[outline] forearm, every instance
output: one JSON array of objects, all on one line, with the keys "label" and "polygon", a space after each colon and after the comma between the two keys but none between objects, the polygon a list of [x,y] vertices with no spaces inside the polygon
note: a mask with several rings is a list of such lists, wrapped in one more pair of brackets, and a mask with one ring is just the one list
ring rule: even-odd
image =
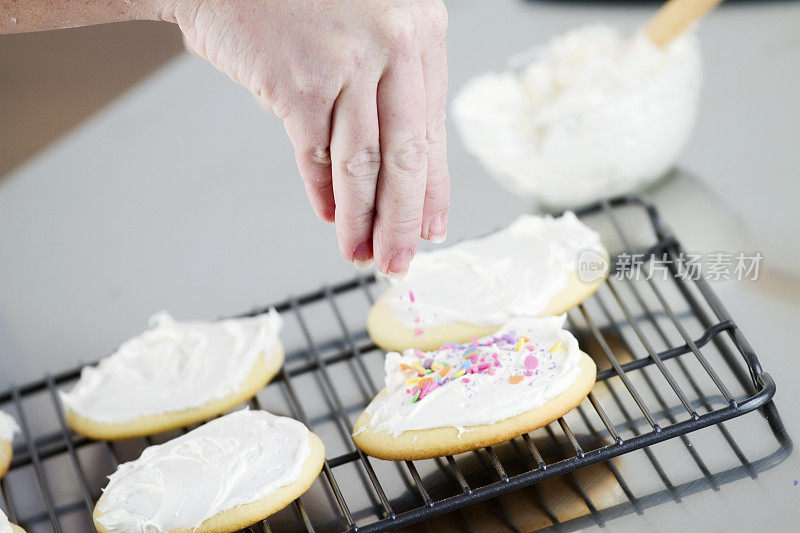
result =
[{"label": "forearm", "polygon": [[135,20],[172,20],[174,17],[169,0],[0,0],[0,34],[18,33],[76,27],[97,24]]}]

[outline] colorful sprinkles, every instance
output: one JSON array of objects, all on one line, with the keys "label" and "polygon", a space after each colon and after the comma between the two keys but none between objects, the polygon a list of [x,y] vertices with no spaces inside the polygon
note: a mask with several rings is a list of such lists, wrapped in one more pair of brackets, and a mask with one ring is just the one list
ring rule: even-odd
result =
[{"label": "colorful sprinkles", "polygon": [[[502,335],[492,336],[481,342],[473,335],[471,342],[463,344],[449,343],[439,347],[438,351],[447,354],[438,360],[419,350],[414,351],[415,361],[400,363],[399,368],[408,375],[404,382],[410,387],[404,390],[411,396],[410,403],[417,403],[434,391],[452,381],[459,380],[466,385],[472,382],[469,375],[478,374],[494,376],[498,369],[503,366],[499,352],[504,353],[507,361],[509,354],[524,352],[514,356],[522,358],[522,367],[506,379],[513,385],[522,384],[524,380],[554,370],[556,364],[552,355],[561,345],[561,341],[548,349],[539,345],[528,338],[510,332]],[[527,386],[533,386],[533,380],[528,379]],[[409,291],[409,298],[413,298],[413,294]]]}]

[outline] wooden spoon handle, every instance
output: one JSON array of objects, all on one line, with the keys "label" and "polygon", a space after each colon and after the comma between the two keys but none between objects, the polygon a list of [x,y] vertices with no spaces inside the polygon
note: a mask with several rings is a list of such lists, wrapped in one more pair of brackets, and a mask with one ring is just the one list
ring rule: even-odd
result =
[{"label": "wooden spoon handle", "polygon": [[723,0],[668,0],[655,14],[649,21],[645,29],[645,33],[650,40],[658,46],[663,48],[684,31],[692,22],[701,18]]}]

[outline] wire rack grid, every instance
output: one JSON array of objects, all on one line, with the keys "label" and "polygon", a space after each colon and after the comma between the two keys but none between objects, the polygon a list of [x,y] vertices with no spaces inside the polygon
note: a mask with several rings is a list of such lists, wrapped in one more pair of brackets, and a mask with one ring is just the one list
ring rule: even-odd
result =
[{"label": "wire rack grid", "polygon": [[[651,446],[674,438],[703,482],[715,491],[727,481],[757,474],[784,459],[791,447],[771,399],[776,386],[735,323],[703,278],[682,278],[682,248],[652,206],[638,198],[625,195],[575,211],[583,220],[600,231],[618,266],[638,251],[648,263],[662,258],[669,267],[663,279],[610,276],[603,289],[568,314],[568,323],[584,349],[598,361],[597,385],[576,409],[552,424],[504,444],[464,454],[425,461],[387,462],[370,458],[354,446],[351,435],[355,418],[381,387],[383,354],[367,336],[362,322],[379,289],[368,276],[337,284],[242,314],[247,317],[274,307],[287,318],[283,338],[287,351],[286,364],[277,377],[249,402],[250,406],[292,416],[320,435],[328,448],[322,473],[309,491],[286,509],[250,528],[255,531],[386,531],[421,522],[430,529],[429,520],[447,512],[459,524],[455,530],[478,530],[464,507],[490,499],[507,529],[520,530],[501,496],[528,489],[551,526],[562,530],[563,523],[535,487],[538,482],[564,475],[570,490],[585,506],[587,518],[602,526],[609,517],[643,510],[667,499],[676,500],[699,488],[690,474],[685,483],[674,483],[675,473],[664,467]],[[82,366],[0,392],[0,407],[15,415],[22,429],[22,444],[16,445],[9,475],[0,480],[0,492],[9,518],[32,531],[91,531],[91,513],[107,476],[122,462],[136,458],[145,446],[166,441],[197,426],[146,438],[113,442],[92,440],[75,434],[66,424],[56,390],[75,383]],[[779,449],[750,462],[725,422],[760,408]],[[736,463],[716,474],[687,434],[713,425]],[[660,484],[643,495],[629,484],[614,459],[640,449]],[[578,474],[600,462],[624,499],[601,510]]]}]

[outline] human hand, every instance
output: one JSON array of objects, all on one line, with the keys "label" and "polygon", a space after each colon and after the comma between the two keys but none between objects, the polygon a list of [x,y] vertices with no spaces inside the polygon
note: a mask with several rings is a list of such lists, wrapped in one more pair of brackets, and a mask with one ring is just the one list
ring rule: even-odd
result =
[{"label": "human hand", "polygon": [[262,105],[283,119],[311,205],[320,219],[335,223],[341,256],[361,267],[370,266],[373,256],[378,269],[391,275],[404,275],[421,237],[437,243],[445,239],[449,205],[449,177],[446,158],[445,111],[447,76],[445,36],[447,13],[440,0],[240,0],[177,0],[174,16],[192,50],[252,92]]}]

